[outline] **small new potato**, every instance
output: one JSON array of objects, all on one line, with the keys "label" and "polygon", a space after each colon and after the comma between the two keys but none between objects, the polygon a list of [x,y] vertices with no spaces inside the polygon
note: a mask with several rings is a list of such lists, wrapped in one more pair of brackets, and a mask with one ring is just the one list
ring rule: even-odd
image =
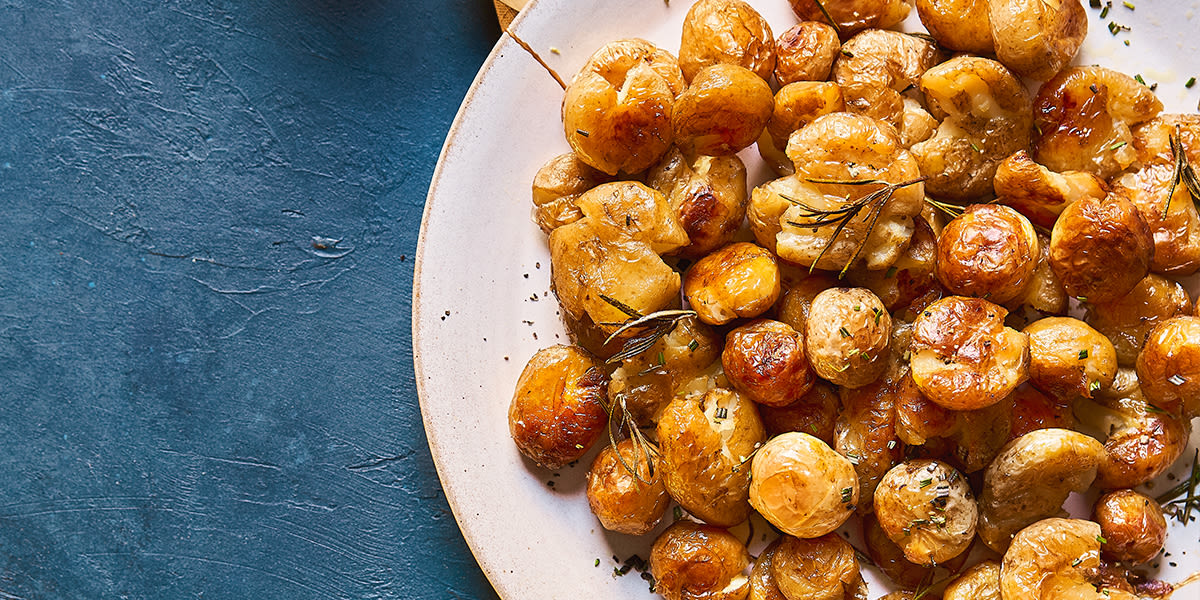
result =
[{"label": "small new potato", "polygon": [[1089,303],[1086,321],[1113,343],[1120,366],[1133,366],[1151,330],[1158,324],[1172,317],[1188,313],[1191,303],[1188,292],[1180,283],[1157,274],[1152,273],[1137,283],[1129,293],[1117,299],[1106,302]]},{"label": "small new potato", "polygon": [[874,493],[875,512],[881,526],[890,539],[902,548],[907,559],[916,564],[931,566],[944,563],[965,551],[974,539],[978,510],[967,479],[952,467],[938,460],[919,459],[903,462],[886,473]]},{"label": "small new potato", "polygon": [[908,560],[903,549],[889,538],[874,514],[865,514],[862,519],[862,537],[868,557],[893,583],[902,588],[914,589],[919,587],[929,574],[932,569],[914,563]]},{"label": "small new potato", "polygon": [[1026,306],[1044,314],[1053,315],[1066,314],[1068,307],[1068,297],[1058,277],[1054,272],[1050,264],[1049,257],[1050,236],[1038,233],[1038,246],[1039,250],[1036,267],[1032,278],[1021,295],[1008,303],[1008,307],[1014,307]]},{"label": "small new potato", "polygon": [[772,571],[773,558],[781,543],[783,538],[777,538],[761,551],[754,563],[749,578],[750,591],[747,600],[788,600],[779,589],[774,578]]},{"label": "small new potato", "polygon": [[859,498],[858,483],[853,464],[816,437],[800,432],[790,432],[774,437],[758,450],[751,462],[750,503],[770,523],[787,534],[801,538],[819,537],[832,532],[844,523],[853,512]]},{"label": "small new potato", "polygon": [[1054,225],[1051,235],[1049,259],[1051,267],[1069,295],[1092,302],[1110,302],[1125,296],[1148,274],[1155,249],[1152,232],[1133,204],[1121,197],[1113,195],[1103,200],[1084,198],[1065,208]]},{"label": "small new potato", "polygon": [[776,260],[769,250],[748,242],[736,242],[720,248],[696,262],[685,274],[683,285],[684,293],[692,309],[696,311],[701,321],[713,325],[721,325],[738,318],[757,317],[771,308],[781,293],[780,273]]},{"label": "small new potato", "polygon": [[842,87],[848,111],[887,122],[897,129],[901,129],[904,112],[903,91],[916,86],[924,73],[944,59],[936,43],[930,40],[884,29],[869,29],[854,36],[843,44],[832,71],[832,79]]},{"label": "small new potato", "polygon": [[948,584],[943,594],[943,600],[1002,600],[1000,588],[1000,579],[1001,567],[1000,563],[994,560],[986,560],[979,563],[960,575]]},{"label": "small new potato", "polygon": [[860,584],[860,569],[854,548],[844,539],[834,532],[810,539],[802,539],[787,535],[781,536],[779,545],[771,559],[770,569],[775,583],[782,595],[789,600],[852,600]]},{"label": "small new potato", "polygon": [[769,438],[787,432],[802,432],[810,434],[831,445],[834,444],[835,425],[840,410],[838,392],[831,384],[817,379],[807,393],[792,403],[779,407],[764,405],[759,406],[760,415]]},{"label": "small new potato", "polygon": [[833,63],[839,54],[840,44],[836,30],[825,22],[811,21],[802,21],[781,34],[775,42],[776,58],[774,74],[781,87],[792,83],[802,81],[822,82],[828,80]]},{"label": "small new potato", "polygon": [[777,310],[778,320],[788,324],[801,333],[805,330],[813,299],[824,290],[840,286],[838,279],[831,275],[821,272],[816,272],[787,288],[781,299]]},{"label": "small new potato", "polygon": [[675,145],[684,153],[716,156],[731,155],[753,144],[759,137],[772,115],[774,99],[770,86],[764,80],[745,68],[728,64],[717,64],[703,68],[693,79],[690,86],[676,100],[671,119]]},{"label": "small new potato", "polygon": [[804,333],[806,353],[817,375],[840,386],[851,388],[863,387],[878,378],[886,368],[892,321],[891,317],[878,297],[865,288],[831,288],[820,293],[813,299]]},{"label": "small new potato", "polygon": [[785,149],[792,134],[819,116],[844,110],[844,104],[840,87],[836,83],[819,81],[821,82],[796,82],[784,86],[776,93],[772,115],[766,127],[775,148]]},{"label": "small new potato", "polygon": [[1152,329],[1143,348],[1136,361],[1136,369],[1141,389],[1148,401],[1159,408],[1176,415],[1182,414],[1186,420],[1200,414],[1200,317],[1184,315],[1170,318]]},{"label": "small new potato", "polygon": [[717,64],[730,64],[748,69],[764,81],[769,81],[776,65],[775,44],[769,24],[752,6],[739,0],[699,0],[689,9],[683,24],[679,54],[679,64],[686,79],[694,85],[696,75],[705,68]]},{"label": "small new potato", "polygon": [[937,242],[936,276],[949,292],[959,295],[981,297],[1002,304],[1019,297],[1034,278],[1039,254],[1039,241],[1031,223],[1017,211],[1007,206],[996,204],[976,204],[968,207],[957,217],[947,224]]},{"label": "small new potato", "polygon": [[1112,384],[1118,367],[1115,348],[1108,339],[1082,321],[1069,317],[1046,317],[1031,324],[1022,331],[1029,337],[1030,359],[1030,382],[1043,391],[1061,397],[1092,397],[1095,392]]},{"label": "small new potato", "polygon": [[1052,2],[1037,0],[987,0],[989,21],[995,53],[1000,61],[1021,76],[1044,81],[1057,73],[1074,58],[1087,33],[1087,15],[1079,0],[1064,0]]},{"label": "small new potato", "polygon": [[1015,208],[1029,219],[1034,225],[1048,229],[1052,228],[1059,215],[1068,205],[1082,198],[1104,199],[1108,192],[1108,187],[1103,179],[1085,171],[1066,171],[1058,173],[1036,163],[1025,150],[1020,150],[1007,157],[998,165],[993,182],[993,189],[1000,202]]},{"label": "small new potato", "polygon": [[988,11],[988,4],[986,0],[916,0],[915,4],[920,20],[932,36],[942,46],[948,49],[980,55],[994,55],[994,48]]},{"label": "small new potato", "polygon": [[862,387],[856,388],[839,387],[841,407],[835,426],[835,450],[852,460],[859,485],[860,501],[857,508],[861,514],[870,511],[876,487],[889,469],[903,458],[903,450],[897,442],[896,421],[896,403],[913,394],[919,394],[901,361],[893,361],[885,375]]},{"label": "small new potato", "polygon": [[1082,420],[1098,430],[1107,433],[1104,443],[1105,454],[1097,470],[1095,486],[1102,489],[1132,488],[1151,481],[1165,473],[1180,457],[1186,448],[1190,434],[1190,420],[1184,420],[1178,415],[1155,409],[1147,403],[1136,374],[1132,369],[1120,369],[1111,387],[1101,390],[1092,403],[1076,402],[1076,409]]},{"label": "small new potato", "polygon": [[[661,480],[661,471],[657,466],[658,459],[652,454],[648,454],[630,439],[620,440],[616,446],[608,446],[596,456],[587,474],[586,483],[586,493],[591,510],[607,530],[632,535],[644,535],[658,525],[670,502],[670,498]],[[636,470],[636,477],[631,469]]]},{"label": "small new potato", "polygon": [[1154,499],[1129,489],[1123,489],[1106,493],[1097,499],[1091,519],[1099,524],[1104,541],[1101,547],[1102,554],[1109,559],[1135,565],[1146,563],[1162,551],[1167,535],[1167,524],[1161,507]]},{"label": "small new potato", "polygon": [[519,377],[508,415],[510,434],[521,453],[546,469],[558,469],[583,456],[603,433],[608,417],[604,402],[608,379],[601,362],[576,346],[557,345],[537,351],[530,359]]},{"label": "small new potato", "polygon": [[915,321],[911,349],[912,377],[923,394],[935,403],[952,410],[973,410],[993,405],[1007,396],[1028,378],[1029,344],[1027,336],[1004,325],[1008,310],[982,299],[951,296],[937,301],[927,307]]},{"label": "small new potato", "polygon": [[825,16],[827,11],[841,36],[845,38],[865,29],[873,28],[882,30],[887,29],[903,21],[910,12],[911,5],[903,0],[840,0],[836,2],[820,2],[816,0],[789,0],[792,10],[801,21],[812,21],[829,22],[829,18]]},{"label": "small new potato", "polygon": [[809,391],[816,379],[804,351],[804,341],[802,335],[787,324],[777,321],[763,319],[750,322],[731,331],[727,336],[721,360],[726,375],[733,386],[757,403],[772,406],[784,406],[796,401]]},{"label": "small new potato", "polygon": [[730,242],[744,219],[748,202],[745,166],[736,155],[719,157],[701,156],[688,157],[674,147],[646,176],[647,185],[663,193],[676,212],[680,222],[689,239],[688,244],[674,252],[678,256],[695,259],[701,257]]},{"label": "small new potato", "polygon": [[649,562],[655,585],[655,591],[667,600],[743,600],[749,593],[749,582],[743,572],[750,563],[750,557],[743,543],[723,528],[699,524],[681,519],[662,532],[652,545]]},{"label": "small new potato", "polygon": [[[658,340],[643,353],[624,359],[613,372],[608,387],[608,396],[613,406],[622,406],[639,426],[650,426],[656,422],[659,411],[672,400],[680,388],[705,373],[720,357],[723,338],[708,326],[691,317],[680,319],[671,331]],[[656,364],[659,356],[663,357],[662,364]]]},{"label": "small new potato", "polygon": [[583,193],[611,179],[609,176],[593,168],[582,161],[572,151],[555,157],[542,166],[535,175],[532,186],[532,194],[534,206],[533,219],[547,236],[559,226],[570,224],[582,218],[582,213],[576,205],[576,201]]},{"label": "small new potato", "polygon": [[1000,573],[1000,596],[1006,600],[1134,600],[1138,596],[1117,588],[1102,588],[1095,583],[1094,575],[1100,566],[1101,528],[1094,522],[1076,519],[1048,518],[1032,524],[1017,533],[1003,558]]}]

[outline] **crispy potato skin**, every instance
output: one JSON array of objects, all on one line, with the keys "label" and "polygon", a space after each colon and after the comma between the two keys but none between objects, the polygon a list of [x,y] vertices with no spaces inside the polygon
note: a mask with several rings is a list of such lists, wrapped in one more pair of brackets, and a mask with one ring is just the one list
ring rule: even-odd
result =
[{"label": "crispy potato skin", "polygon": [[1035,430],[1052,428],[1073,429],[1075,425],[1070,402],[1055,396],[1045,394],[1030,385],[1022,385],[1016,389],[1010,397],[1013,404],[1012,409],[1011,429],[1009,433],[1009,441]]},{"label": "crispy potato skin", "polygon": [[1145,563],[1155,557],[1163,548],[1167,534],[1167,524],[1161,507],[1154,499],[1129,489],[1107,492],[1097,500],[1092,513],[1092,520],[1100,525],[1101,535],[1105,540],[1101,547],[1101,552],[1106,558],[1134,565]]},{"label": "crispy potato skin", "polygon": [[[701,376],[720,356],[723,339],[713,329],[694,318],[684,318],[679,321],[674,328],[643,353],[624,360],[612,374],[607,390],[609,401],[614,406],[623,406],[640,426],[649,426],[656,423],[658,412],[670,402],[681,388],[694,379]],[[663,365],[655,364],[659,355],[663,356]]]},{"label": "crispy potato skin", "polygon": [[510,434],[522,454],[546,469],[558,469],[583,456],[602,434],[608,419],[604,404],[604,391],[608,378],[599,362],[580,348],[573,346],[557,345],[538,351],[527,363],[518,381],[508,414]]},{"label": "crispy potato skin", "polygon": [[[887,29],[904,20],[912,7],[902,0],[846,0],[837,2],[829,2],[824,4],[843,38],[868,28]],[[789,0],[792,10],[801,21],[811,21],[828,22],[816,0]]]},{"label": "crispy potato skin", "polygon": [[749,70],[765,81],[769,81],[776,64],[775,42],[769,24],[752,6],[739,0],[699,0],[690,8],[683,24],[679,54],[679,64],[687,81],[694,83],[694,79],[701,70],[715,64],[729,64],[739,66]]},{"label": "crispy potato skin", "polygon": [[579,220],[583,215],[576,205],[577,198],[592,188],[611,179],[608,175],[591,167],[582,161],[572,151],[555,157],[542,166],[535,175],[532,186],[532,195],[534,207],[533,219],[547,236],[556,228]]},{"label": "crispy potato skin", "polygon": [[877,485],[884,476],[903,456],[902,448],[896,442],[896,402],[916,389],[904,368],[889,368],[885,375],[861,388],[840,388],[841,408],[835,427],[835,450],[852,460],[859,485],[858,512],[864,513],[870,510]]},{"label": "crispy potato skin", "polygon": [[868,288],[878,296],[889,312],[893,313],[910,305],[920,297],[938,286],[935,270],[938,247],[938,237],[923,217],[914,217],[914,230],[909,245],[888,270],[871,270],[859,267],[853,268],[847,273],[847,280],[856,286]]},{"label": "crispy potato skin", "polygon": [[1152,329],[1143,348],[1136,361],[1136,368],[1142,391],[1149,402],[1170,413],[1189,419],[1200,414],[1200,317],[1184,315],[1170,318]]},{"label": "crispy potato skin", "polygon": [[739,540],[724,529],[681,519],[669,527],[655,540],[650,553],[650,570],[656,581],[655,591],[668,600],[743,600],[749,594],[749,584],[742,572],[750,563],[750,557],[744,545]]},{"label": "crispy potato skin", "polygon": [[1025,150],[1020,150],[1007,157],[998,165],[993,182],[993,190],[1002,203],[1015,208],[1024,215],[1035,225],[1048,229],[1052,228],[1059,215],[1066,206],[1082,198],[1103,199],[1109,191],[1104,180],[1090,173],[1079,171],[1054,172],[1035,162]]},{"label": "crispy potato skin", "polygon": [[640,172],[657,162],[672,143],[671,117],[675,99],[685,88],[683,75],[674,56],[644,40],[628,39],[612,42],[600,48],[574,77],[565,92],[562,113],[565,135],[572,149],[583,162],[609,175]]},{"label": "crispy potato skin", "polygon": [[1007,206],[995,204],[979,204],[969,206],[957,217],[948,223],[937,241],[936,277],[953,294],[986,298],[997,303],[1005,303],[1020,296],[1034,278],[1039,254],[1039,241],[1031,223],[1017,211]]},{"label": "crispy potato skin", "polygon": [[779,406],[760,405],[759,411],[769,438],[780,434],[794,431],[807,433],[832,446],[834,442],[835,425],[840,408],[837,390],[830,384],[818,379],[806,394],[790,404]]},{"label": "crispy potato skin", "polygon": [[838,279],[831,275],[821,272],[817,272],[788,287],[781,298],[777,312],[778,320],[788,324],[798,331],[804,332],[810,311],[813,299],[824,290],[840,286]]},{"label": "crispy potato skin", "polygon": [[831,288],[820,293],[813,299],[805,328],[805,344],[806,354],[817,375],[835,384],[849,388],[863,387],[878,378],[887,367],[888,349],[891,332],[891,317],[878,297],[865,288]]},{"label": "crispy potato skin", "polygon": [[752,318],[763,314],[773,306],[781,292],[780,274],[776,260],[769,250],[748,242],[737,242],[722,247],[696,262],[685,274],[683,289],[689,303],[698,314],[701,321],[714,325],[721,325],[738,318]]},{"label": "crispy potato skin", "polygon": [[1150,274],[1137,283],[1129,293],[1119,298],[1106,302],[1088,303],[1086,321],[1111,341],[1115,349],[1120,366],[1133,366],[1151,330],[1159,323],[1175,316],[1188,313],[1191,300],[1185,288],[1177,282],[1157,274]]},{"label": "crispy potato skin", "polygon": [[1094,522],[1076,519],[1048,518],[1037,522],[1018,532],[1004,555],[1000,572],[1001,597],[1010,600],[1037,600],[1052,598],[1067,598],[1082,600],[1135,600],[1134,594],[1111,588],[1097,589],[1089,575],[1096,573],[1100,565],[1100,527]]},{"label": "crispy potato skin", "polygon": [[1093,302],[1109,302],[1127,295],[1148,273],[1155,248],[1151,230],[1132,203],[1119,196],[1111,196],[1103,200],[1091,198],[1082,199],[1065,208],[1052,229],[1049,258],[1051,267],[1062,283],[1067,294]]},{"label": "crispy potato skin", "polygon": [[671,121],[675,145],[685,153],[718,156],[731,155],[754,143],[759,137],[772,115],[774,104],[774,98],[769,85],[762,79],[747,69],[734,65],[719,63],[704,68],[692,78],[691,85],[675,101]]},{"label": "crispy potato skin", "polygon": [[781,34],[775,42],[776,58],[774,74],[780,86],[802,81],[823,82],[829,78],[833,63],[839,53],[841,45],[836,31],[827,23],[816,21],[802,21]]},{"label": "crispy potato skin", "polygon": [[1023,306],[1027,306],[1044,314],[1053,315],[1061,315],[1066,313],[1068,308],[1068,299],[1061,282],[1050,265],[1049,256],[1050,236],[1038,234],[1038,247],[1039,251],[1032,279],[1026,286],[1024,292],[1017,298],[1009,302],[1006,306],[1013,309]]},{"label": "crispy potato skin", "polygon": [[[670,502],[670,498],[661,480],[661,470],[655,466],[652,470],[651,465],[658,460],[652,455],[648,460],[644,452],[639,451],[631,439],[620,440],[616,446],[606,446],[595,458],[587,474],[586,493],[590,509],[604,527],[608,530],[631,535],[642,535],[652,530],[660,521]],[[639,477],[635,477],[629,468],[636,469]]]},{"label": "crispy potato skin", "polygon": [[688,157],[676,148],[669,151],[660,162],[647,173],[646,180],[647,185],[663,193],[676,213],[689,241],[687,245],[675,251],[676,255],[693,259],[701,257],[730,242],[744,219],[748,201],[745,166],[736,155],[719,157],[700,156]]},{"label": "crispy potato skin", "polygon": [[1052,3],[1029,0],[987,0],[990,27],[995,53],[1001,62],[1021,76],[1044,81],[1052,77],[1073,59],[1087,34],[1087,15],[1079,0],[1068,0]]},{"label": "crispy potato skin", "polygon": [[784,406],[796,401],[809,391],[816,379],[804,351],[804,343],[802,335],[787,324],[777,321],[761,319],[743,325],[728,333],[721,358],[725,373],[734,387],[759,404],[774,406]]},{"label": "crispy potato skin", "polygon": [[775,148],[786,148],[791,134],[811,122],[819,116],[844,110],[844,103],[840,87],[836,83],[820,81],[805,81],[786,84],[775,95],[772,115],[766,127]]},{"label": "crispy potato skin", "polygon": [[841,86],[848,111],[884,121],[901,130],[904,111],[902,91],[910,87],[917,86],[923,74],[943,60],[942,54],[935,43],[928,40],[884,29],[870,29],[856,35],[844,43],[833,67],[831,78]]},{"label": "crispy potato skin", "polygon": [[1002,600],[1000,582],[1001,564],[994,560],[985,560],[972,567],[960,575],[948,584],[943,594],[943,600]]},{"label": "crispy potato skin", "polygon": [[779,589],[776,584],[772,570],[773,558],[782,542],[782,538],[777,538],[761,551],[752,568],[749,579],[750,589],[748,600],[788,600]]},{"label": "crispy potato skin", "polygon": [[717,388],[699,396],[677,396],[664,410],[657,426],[664,482],[669,493],[689,513],[712,525],[733,526],[745,520],[749,516],[750,470],[743,464],[753,453],[756,445],[765,441],[765,432],[754,404],[736,391]]},{"label": "crispy potato skin", "polygon": [[1097,472],[1096,487],[1103,489],[1131,488],[1146,483],[1163,474],[1184,453],[1190,434],[1190,423],[1173,414],[1151,408],[1142,392],[1137,376],[1132,369],[1120,369],[1111,387],[1101,390],[1092,403],[1077,401],[1076,411],[1087,422],[1095,428],[1109,433],[1104,442],[1105,454]]},{"label": "crispy potato skin", "polygon": [[1108,339],[1082,321],[1068,317],[1046,317],[1031,324],[1022,331],[1028,336],[1030,345],[1030,381],[1035,387],[1058,397],[1092,397],[1095,391],[1112,385],[1118,367],[1115,350]]},{"label": "crispy potato skin", "polygon": [[789,535],[804,538],[820,537],[832,532],[850,517],[859,498],[857,478],[852,463],[820,440],[806,433],[792,432],[774,437],[758,450],[751,462],[750,501],[754,508],[773,525]]},{"label": "crispy potato skin", "polygon": [[771,560],[770,568],[776,584],[784,597],[790,600],[803,599],[810,600],[851,600],[860,582],[860,568],[853,548],[846,540],[833,533],[804,540],[785,534],[780,540],[780,544]]},{"label": "crispy potato skin", "polygon": [[941,46],[953,50],[975,54],[995,54],[986,0],[917,0],[915,4],[921,22]]},{"label": "crispy potato skin", "polygon": [[889,579],[899,587],[913,589],[918,588],[931,570],[926,567],[910,562],[906,557],[903,549],[889,538],[874,514],[867,514],[862,517],[863,540],[869,558]]},{"label": "crispy potato skin", "polygon": [[944,563],[967,550],[974,538],[978,511],[973,495],[965,477],[952,467],[940,461],[924,459],[905,461],[885,473],[874,493],[875,514],[888,537],[903,549],[906,559],[916,564],[930,566]]}]

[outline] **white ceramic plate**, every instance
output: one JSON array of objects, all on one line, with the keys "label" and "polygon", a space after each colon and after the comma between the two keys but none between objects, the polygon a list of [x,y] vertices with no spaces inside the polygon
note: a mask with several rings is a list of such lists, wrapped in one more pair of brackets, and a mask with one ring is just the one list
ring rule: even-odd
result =
[{"label": "white ceramic plate", "polygon": [[[482,67],[450,131],[429,191],[418,249],[413,301],[413,350],[421,407],[431,450],[447,497],[467,541],[490,581],[504,599],[647,599],[647,585],[634,574],[614,578],[612,557],[645,556],[650,542],[604,531],[588,510],[582,480],[591,454],[578,465],[552,474],[522,459],[509,438],[506,414],[516,380],[527,359],[540,348],[567,341],[549,287],[549,258],[545,237],[531,220],[530,182],[537,169],[550,158],[568,150],[560,122],[561,87],[512,40],[505,35]],[[1159,83],[1158,94],[1171,112],[1196,111],[1200,85],[1188,91],[1183,82],[1200,72],[1196,57],[1200,28],[1197,0],[1141,1],[1133,11],[1116,2],[1107,20],[1100,21],[1097,10],[1088,9],[1091,33],[1077,63],[1099,63]],[[689,1],[635,0],[540,0],[530,3],[514,24],[514,29],[567,81],[597,47],[613,39],[641,36],[675,52]],[[1174,555],[1163,562],[1159,576],[1174,582],[1200,567],[1200,524],[1186,531],[1176,526],[1169,542]],[[785,0],[751,0],[779,34],[796,22]],[[753,149],[741,154],[757,184],[766,174]],[[1132,26],[1132,31],[1113,37],[1106,28],[1109,20]],[[886,587],[873,582],[870,597],[881,597]]]}]

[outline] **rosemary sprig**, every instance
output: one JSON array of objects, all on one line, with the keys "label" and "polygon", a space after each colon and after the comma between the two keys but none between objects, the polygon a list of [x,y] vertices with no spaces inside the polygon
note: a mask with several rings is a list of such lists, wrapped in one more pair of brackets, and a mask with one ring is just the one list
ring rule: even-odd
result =
[{"label": "rosemary sprig", "polygon": [[[659,448],[647,439],[638,426],[627,406],[624,393],[618,393],[615,399],[610,403],[602,403],[609,417],[608,426],[608,436],[617,458],[622,467],[633,476],[636,481],[649,486],[654,476],[654,461],[659,455]],[[632,466],[617,448],[618,441],[623,433],[627,434],[634,447],[634,458]],[[646,462],[646,470],[649,480],[643,478],[638,468],[643,456]]]},{"label": "rosemary sprig", "polygon": [[957,205],[938,201],[928,197],[923,200],[932,207],[943,212],[952,219],[959,217],[963,213],[964,207]]},{"label": "rosemary sprig", "polygon": [[1200,201],[1200,180],[1187,157],[1185,148],[1182,141],[1179,125],[1175,125],[1175,134],[1168,136],[1170,148],[1174,156],[1175,166],[1167,199],[1163,212],[1163,219],[1167,217],[1170,205],[1178,185],[1182,183],[1187,189],[1194,203]]},{"label": "rosemary sprig", "polygon": [[847,225],[860,215],[863,210],[868,210],[867,223],[862,239],[851,258],[846,262],[839,274],[839,278],[843,277],[849,269],[858,259],[868,239],[875,228],[883,208],[897,190],[923,182],[928,178],[924,176],[909,181],[893,184],[874,179],[846,180],[807,178],[808,183],[860,186],[873,184],[883,186],[858,199],[836,209],[819,209],[787,196],[781,197],[803,210],[801,217],[813,220],[804,223],[788,221],[790,225],[802,228],[822,227],[832,225],[836,226],[828,241],[809,267],[810,274],[827,252],[835,243]]},{"label": "rosemary sprig", "polygon": [[1156,501],[1165,507],[1171,506],[1173,510],[1173,515],[1185,525],[1189,522],[1191,513],[1193,508],[1200,509],[1200,498],[1197,494],[1197,487],[1200,482],[1200,448],[1194,452],[1193,461],[1189,477],[1178,485],[1157,497]]},{"label": "rosemary sprig", "polygon": [[826,8],[821,0],[813,0],[817,7],[837,33],[840,35],[840,29],[838,25]]}]

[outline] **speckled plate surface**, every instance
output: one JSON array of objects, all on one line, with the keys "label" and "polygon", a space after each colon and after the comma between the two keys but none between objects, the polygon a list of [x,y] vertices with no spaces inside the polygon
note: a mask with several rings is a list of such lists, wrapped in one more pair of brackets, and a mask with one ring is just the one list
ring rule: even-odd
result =
[{"label": "speckled plate surface", "polygon": [[[590,513],[582,488],[588,455],[579,466],[552,473],[534,466],[519,455],[508,435],[506,413],[515,383],[527,359],[539,349],[566,340],[549,287],[549,259],[545,236],[531,220],[530,182],[536,170],[548,159],[568,149],[560,124],[561,87],[507,35],[484,64],[449,134],[429,192],[422,227],[414,289],[413,352],[425,426],[446,495],[469,545],[500,595],[507,599],[646,599],[647,585],[634,574],[613,577],[613,556],[645,555],[651,541],[605,532]],[[1160,0],[1129,10],[1117,2],[1106,20],[1099,20],[1097,10],[1088,9],[1090,34],[1077,64],[1101,63],[1159,84],[1158,93],[1170,111],[1195,111],[1200,88],[1186,89],[1183,83],[1200,69],[1190,57],[1197,56],[1200,2]],[[613,39],[641,36],[675,52],[689,2],[538,0],[523,11],[512,29],[567,80],[598,46]],[[1173,581],[1200,567],[1200,524],[1187,531],[1176,526],[1169,541],[1177,569],[1163,561],[1160,577]],[[796,22],[784,0],[752,1],[778,34]],[[766,171],[753,151],[743,153],[753,184],[766,179]],[[878,598],[888,588],[871,572],[871,598]],[[1133,30],[1113,36],[1106,27],[1113,19]],[[1068,505],[1081,509],[1086,503],[1078,499]]]}]

